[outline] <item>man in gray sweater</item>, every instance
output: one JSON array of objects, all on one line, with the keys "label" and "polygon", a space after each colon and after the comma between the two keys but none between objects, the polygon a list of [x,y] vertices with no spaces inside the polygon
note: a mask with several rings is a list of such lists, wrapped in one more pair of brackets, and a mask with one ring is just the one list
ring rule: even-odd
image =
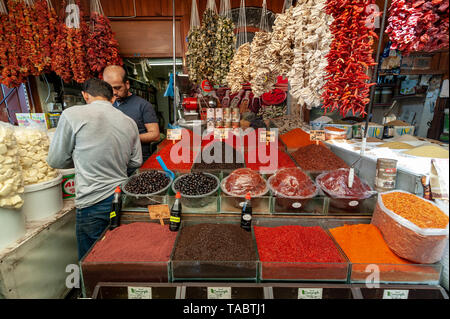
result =
[{"label": "man in gray sweater", "polygon": [[139,168],[142,164],[142,152],[137,125],[133,120],[112,106],[113,90],[109,84],[99,79],[90,79],[84,83],[82,93],[87,105],[75,106],[65,110],[62,114],[50,147],[47,162],[51,167],[61,169],[70,168],[73,162],[76,173],[75,181],[76,189],[75,205],[77,209],[76,216],[76,230],[79,260],[83,257],[109,224],[110,220],[110,211],[115,188],[127,180],[127,168]]}]

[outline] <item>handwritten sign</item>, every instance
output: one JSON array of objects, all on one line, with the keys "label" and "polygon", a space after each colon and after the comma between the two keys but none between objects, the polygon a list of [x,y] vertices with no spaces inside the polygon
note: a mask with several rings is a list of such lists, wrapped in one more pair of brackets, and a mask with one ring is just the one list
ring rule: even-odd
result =
[{"label": "handwritten sign", "polygon": [[170,217],[170,210],[168,205],[164,205],[149,205],[148,208],[149,214],[151,219],[153,220],[157,219],[159,220],[161,225],[164,226],[164,222],[163,219],[169,219]]},{"label": "handwritten sign", "polygon": [[325,131],[323,130],[313,130],[311,131],[310,132],[310,140],[313,141],[325,141],[326,139],[325,135]]},{"label": "handwritten sign", "polygon": [[267,142],[265,143],[275,142],[276,138],[276,132],[274,131],[261,131],[260,134],[260,142],[263,143]]},{"label": "handwritten sign", "polygon": [[230,130],[227,128],[217,128],[215,129],[214,130],[214,138],[217,139],[223,140],[228,139],[229,134]]},{"label": "handwritten sign", "polygon": [[168,129],[167,132],[167,140],[176,141],[181,140],[182,138],[182,130],[180,129]]}]

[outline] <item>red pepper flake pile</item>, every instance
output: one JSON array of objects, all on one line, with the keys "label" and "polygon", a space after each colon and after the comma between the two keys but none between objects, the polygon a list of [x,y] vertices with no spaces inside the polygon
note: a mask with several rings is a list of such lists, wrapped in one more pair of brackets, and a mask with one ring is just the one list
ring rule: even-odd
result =
[{"label": "red pepper flake pile", "polygon": [[347,164],[339,157],[336,155],[329,149],[325,146],[313,144],[303,147],[299,148],[296,152],[292,153],[292,156],[301,168],[306,171],[328,171],[340,168],[349,168]]},{"label": "red pepper flake pile", "polygon": [[123,63],[122,59],[119,54],[119,45],[112,31],[110,23],[107,17],[94,11],[91,15],[91,28],[87,40],[87,58],[91,72],[95,74],[100,74],[107,65],[122,65]]},{"label": "red pepper flake pile", "polygon": [[[278,169],[285,168],[296,167],[296,165],[290,157],[289,155],[279,149],[277,150],[276,154],[271,154],[269,162],[261,163],[260,159],[258,155],[260,151],[257,149],[252,151],[244,153],[245,159],[246,167],[259,172],[263,173],[267,173]],[[267,147],[265,155],[269,157],[270,151],[270,147],[271,146]],[[269,166],[271,166],[271,162],[275,162],[276,164],[274,169],[268,169]],[[253,155],[256,158],[252,158]],[[250,163],[251,160],[254,163]],[[277,155],[277,157],[274,156]]]},{"label": "red pepper flake pile", "polygon": [[85,262],[134,262],[169,261],[171,252],[174,245],[177,233],[171,232],[167,226],[162,227],[159,223],[152,223],[140,222],[121,226],[113,230],[106,233],[104,238],[97,243],[85,259]]},{"label": "red pepper flake pile", "polygon": [[362,117],[366,115],[365,107],[370,101],[369,95],[371,86],[377,83],[367,83],[370,78],[367,74],[368,69],[376,65],[373,56],[373,48],[374,40],[377,36],[370,24],[369,14],[366,6],[375,4],[375,0],[327,0],[326,13],[332,15],[334,20],[330,27],[330,29],[334,37],[330,51],[327,55],[328,63],[326,70],[328,74],[325,78],[327,82],[324,87],[324,92],[322,96],[324,101],[322,107],[327,111],[332,111],[339,110],[344,117],[351,111],[354,115],[359,112]]},{"label": "red pepper flake pile", "polygon": [[183,172],[190,171],[193,165],[194,158],[195,158],[197,153],[189,149],[184,148],[184,152],[187,152],[189,155],[189,162],[187,163],[179,162],[181,163],[175,163],[175,158],[172,158],[171,153],[173,148],[175,147],[179,148],[178,153],[176,157],[182,159],[183,151],[180,142],[174,144],[169,144],[164,147],[158,152],[149,157],[147,161],[142,165],[141,169],[155,169],[160,170],[162,169],[159,163],[156,159],[156,157],[160,156],[166,165],[168,169],[175,171],[179,171]]},{"label": "red pepper flake pile", "polygon": [[449,0],[434,0],[430,1],[418,0],[393,0],[389,12],[388,25],[386,30],[392,42],[391,49],[399,49],[402,53],[406,54],[415,51],[431,52],[449,47]]},{"label": "red pepper flake pile", "polygon": [[259,255],[262,262],[309,262],[332,263],[339,263],[345,261],[339,252],[336,246],[332,240],[322,228],[318,226],[313,227],[291,226],[283,226],[279,227],[254,227],[255,236]]}]

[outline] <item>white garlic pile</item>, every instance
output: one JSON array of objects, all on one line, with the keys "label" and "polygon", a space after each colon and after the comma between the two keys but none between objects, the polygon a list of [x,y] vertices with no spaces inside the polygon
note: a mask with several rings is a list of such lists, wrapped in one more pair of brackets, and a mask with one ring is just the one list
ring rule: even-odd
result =
[{"label": "white garlic pile", "polygon": [[36,129],[24,128],[19,128],[15,130],[15,136],[17,141],[19,158],[23,173],[24,184],[27,185],[35,184],[47,181],[55,178],[58,176],[58,172],[47,164],[46,159],[48,155],[49,145],[49,140],[48,135],[44,132]]},{"label": "white garlic pile", "polygon": [[329,27],[333,21],[333,18],[325,13],[326,0],[300,0],[293,10],[293,25],[295,26],[294,37],[295,42],[293,67],[288,74],[291,87],[291,95],[296,99],[299,104],[305,105],[309,109],[320,106],[321,102],[322,89],[325,83],[326,70],[325,69],[328,64],[326,57],[329,51],[333,37]]},{"label": "white garlic pile", "polygon": [[230,69],[226,78],[226,81],[230,88],[232,93],[236,93],[240,91],[242,87],[242,85],[250,81],[250,43],[245,43],[239,47],[231,62]]},{"label": "white garlic pile", "polygon": [[14,134],[14,129],[8,124],[5,125],[0,122],[0,207],[18,209],[23,206],[23,200],[21,196],[24,192],[22,172],[18,157],[17,143]]}]

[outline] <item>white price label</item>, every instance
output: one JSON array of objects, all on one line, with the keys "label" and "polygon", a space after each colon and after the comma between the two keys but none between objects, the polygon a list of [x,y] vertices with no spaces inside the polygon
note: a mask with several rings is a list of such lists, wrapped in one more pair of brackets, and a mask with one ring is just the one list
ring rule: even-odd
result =
[{"label": "white price label", "polygon": [[295,203],[294,204],[293,202],[292,207],[297,209],[302,207],[302,204],[298,202]]},{"label": "white price label", "polygon": [[209,287],[207,288],[208,292],[208,299],[231,299],[231,288],[229,287]]},{"label": "white price label", "polygon": [[354,207],[358,206],[359,204],[359,202],[357,201],[351,201],[349,204],[349,206]]},{"label": "white price label", "polygon": [[322,299],[323,297],[323,288],[299,288],[298,295],[298,299]]},{"label": "white price label", "polygon": [[152,299],[152,288],[150,287],[128,287],[128,299]]},{"label": "white price label", "polygon": [[181,140],[182,138],[182,130],[180,129],[168,129],[167,132],[167,139],[170,140]]},{"label": "white price label", "polygon": [[228,139],[229,134],[230,130],[228,129],[223,128],[219,128],[214,130],[214,137],[215,139],[219,139],[223,140]]},{"label": "white price label", "polygon": [[261,131],[260,134],[260,143],[264,143],[275,142],[276,136],[276,132],[274,131]]},{"label": "white price label", "polygon": [[410,290],[384,290],[383,293],[383,299],[408,299],[409,291]]}]

